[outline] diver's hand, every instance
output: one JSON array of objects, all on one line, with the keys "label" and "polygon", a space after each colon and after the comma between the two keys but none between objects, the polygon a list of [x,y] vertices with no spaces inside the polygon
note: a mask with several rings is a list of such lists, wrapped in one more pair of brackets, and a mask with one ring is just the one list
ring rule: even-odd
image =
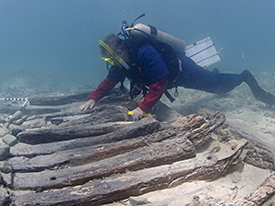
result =
[{"label": "diver's hand", "polygon": [[137,121],[142,118],[142,116],[146,113],[139,108],[141,107],[137,107],[137,108],[133,110],[131,115],[134,121]]},{"label": "diver's hand", "polygon": [[80,106],[79,109],[81,111],[86,111],[88,109],[92,109],[94,106],[96,102],[94,99],[89,99],[89,100]]}]

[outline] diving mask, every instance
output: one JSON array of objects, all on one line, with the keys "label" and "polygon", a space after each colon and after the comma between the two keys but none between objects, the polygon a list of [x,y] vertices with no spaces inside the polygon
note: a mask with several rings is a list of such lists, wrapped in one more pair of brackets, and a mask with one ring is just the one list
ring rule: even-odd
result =
[{"label": "diving mask", "polygon": [[[128,70],[130,69],[129,65],[121,58],[106,44],[101,40],[98,40],[98,41],[102,47],[104,47],[116,60],[120,63]],[[108,58],[102,57],[103,60],[108,62],[113,65],[114,65],[114,61],[110,58]]]}]

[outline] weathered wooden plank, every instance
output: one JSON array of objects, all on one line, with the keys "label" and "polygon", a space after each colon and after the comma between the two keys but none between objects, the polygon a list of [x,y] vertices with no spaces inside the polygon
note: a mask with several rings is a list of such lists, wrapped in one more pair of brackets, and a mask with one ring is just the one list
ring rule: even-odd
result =
[{"label": "weathered wooden plank", "polygon": [[122,106],[103,104],[105,105],[100,105],[95,107],[91,110],[87,111],[90,115],[76,120],[72,120],[68,122],[61,124],[60,127],[64,127],[75,126],[84,124],[88,123],[92,124],[96,124],[109,122],[122,121],[127,121],[129,116],[128,114],[128,110],[126,107]]},{"label": "weathered wooden plank", "polygon": [[[226,120],[226,117],[220,112],[218,111],[208,117],[206,119],[204,122],[198,121],[203,124],[200,124],[197,128],[197,125],[193,130],[192,128],[192,132],[194,135],[190,139],[194,145],[198,146],[204,144],[210,137],[210,133],[214,131],[214,130],[222,125]],[[193,124],[196,125],[196,124],[197,123]]]},{"label": "weathered wooden plank", "polygon": [[99,144],[108,143],[136,137],[149,134],[158,131],[161,126],[161,123],[152,117],[144,118],[125,127],[117,130],[111,133],[94,137],[87,137],[83,138],[57,142],[52,143],[48,143],[36,145],[31,145],[20,143],[10,148],[10,156],[22,156],[31,157],[39,155],[47,154],[51,154],[55,152],[59,151],[88,146]]},{"label": "weathered wooden plank", "polygon": [[64,168],[72,167],[97,161],[134,150],[138,148],[143,147],[155,142],[159,142],[169,138],[175,137],[177,134],[171,129],[167,129],[165,130],[159,131],[152,134],[139,137],[128,140],[122,140],[122,141],[105,144],[102,144],[94,146],[84,147],[68,150],[56,152],[52,154],[48,155],[40,155],[29,159],[23,156],[10,158],[8,161],[12,166],[14,172],[34,172],[41,171],[45,169]]},{"label": "weathered wooden plank", "polygon": [[246,206],[256,206],[260,205],[264,202],[272,195],[275,193],[275,175],[274,173],[272,174],[264,180],[264,182],[247,197],[245,197],[245,200],[239,205]]},{"label": "weathered wooden plank", "polygon": [[172,124],[180,130],[178,131],[184,130],[182,131],[187,131],[186,137],[191,140],[194,145],[197,146],[202,145],[206,140],[210,138],[210,133],[214,131],[215,129],[219,127],[224,123],[226,119],[224,115],[221,112],[217,111],[211,115],[206,118],[200,117],[202,116],[191,115],[179,119],[175,122]]},{"label": "weathered wooden plank", "polygon": [[192,180],[213,180],[223,174],[233,161],[234,161],[238,158],[244,146],[248,142],[245,140],[238,141],[232,140],[237,146],[232,150],[232,142],[221,145],[222,149],[216,154],[200,155],[193,159],[176,162],[170,165],[165,165],[141,170],[113,176],[103,179],[90,181],[81,186],[46,191],[39,193],[31,193],[19,196],[12,197],[12,199],[16,205],[27,205],[32,206],[37,205],[46,206],[68,205],[88,206],[98,205],[127,198],[130,196],[140,195],[150,191],[165,188],[176,185],[175,183],[184,182]]},{"label": "weathered wooden plank", "polygon": [[[112,105],[100,105],[93,109],[94,110],[89,110],[84,113],[79,111],[79,106],[83,103],[77,102],[78,103],[73,103],[69,105],[51,106],[35,106],[29,105],[24,109],[22,113],[29,116],[23,123],[22,127],[26,129],[31,129],[43,127],[48,127],[52,125],[56,125],[54,122],[57,119],[61,120],[57,125],[67,127],[70,126],[80,126],[86,124],[85,120],[90,124],[95,124],[113,121],[118,121],[118,118],[125,119],[125,116],[123,112],[126,109],[123,109],[120,107]],[[111,111],[113,115],[107,114]],[[123,115],[116,115],[120,113],[123,113]],[[105,108],[107,111],[102,112]]]},{"label": "weathered wooden plank", "polygon": [[246,155],[244,161],[248,163],[257,167],[265,169],[274,170],[275,168],[275,154],[274,150],[275,144],[269,140],[273,136],[269,136],[258,131],[244,124],[232,119],[228,119],[226,123],[216,131],[215,131],[221,139],[230,136],[234,136],[234,138],[239,139],[243,138],[248,140],[249,142],[245,148],[246,150]]},{"label": "weathered wooden plank", "polygon": [[88,91],[87,92],[68,94],[49,95],[39,95],[33,96],[29,98],[29,101],[31,105],[48,105],[46,106],[55,105],[61,105],[68,104],[74,102],[81,101],[85,101],[87,96],[91,93]]},{"label": "weathered wooden plank", "polygon": [[[214,129],[213,125],[215,126],[219,126],[221,121],[224,120],[224,116],[217,112],[206,120],[204,121],[199,121],[200,125],[196,121],[192,121],[191,128],[194,128],[194,129],[190,131],[180,130],[172,131],[171,129],[167,129],[164,131],[157,132],[151,135],[144,136],[141,138],[135,139],[129,140],[131,141],[126,140],[122,142],[114,143],[115,144],[109,143],[108,147],[105,145],[99,146],[93,146],[88,148],[86,147],[82,149],[77,149],[65,151],[58,152],[50,155],[45,155],[29,159],[16,157],[9,160],[10,163],[12,164],[15,171],[40,171],[44,168],[50,168],[56,166],[61,166],[65,162],[71,166],[73,166],[71,162],[75,162],[74,159],[80,164],[82,161],[86,163],[90,162],[94,159],[91,155],[96,154],[97,156],[97,160],[99,160],[100,155],[96,148],[101,148],[101,152],[105,151],[107,153],[105,159],[108,155],[108,150],[112,150],[113,155],[117,154],[117,151],[111,148],[120,148],[118,145],[122,144],[123,151],[128,151],[132,148],[137,148],[138,145],[143,145],[144,147],[145,142],[154,142],[154,140],[161,141],[167,138],[170,134],[175,133],[179,135],[186,135],[191,140],[196,139],[193,137],[198,137],[198,133],[201,132],[200,137],[204,140],[208,133]],[[77,153],[77,156],[72,155]],[[86,153],[85,148],[88,150]],[[19,156],[18,152],[15,153]],[[107,148],[105,150],[102,148]],[[194,125],[196,125],[195,129]],[[196,118],[193,119],[196,120]],[[11,152],[14,153],[14,151]]]},{"label": "weathered wooden plank", "polygon": [[[17,135],[18,140],[25,143],[32,144],[49,143],[47,142],[59,141],[78,138],[88,136],[96,128],[88,128],[90,127],[82,128],[78,128],[83,126],[83,124],[87,125],[88,124],[92,125],[102,123],[120,121],[127,121],[128,117],[128,111],[125,107],[110,105],[104,105],[94,109],[89,116],[84,117],[76,120],[72,120],[57,127],[44,128],[35,130],[31,130],[22,132]],[[97,135],[102,134],[105,128],[101,125],[98,129]],[[65,128],[69,126],[71,128]]]},{"label": "weathered wooden plank", "polygon": [[[86,101],[87,96],[92,92],[90,91],[85,91],[87,92],[77,93],[66,94],[48,95],[36,95],[29,98],[29,101],[31,105],[38,105],[43,106],[41,105],[49,106],[53,106],[69,104],[75,102],[84,101],[82,102]],[[125,102],[126,103],[130,101],[133,102],[133,101],[129,99],[129,94],[128,96],[127,90],[124,90],[119,88],[115,88],[111,90],[107,96],[100,100],[97,104],[110,104],[122,105],[126,106]],[[134,109],[137,106],[135,105]]]},{"label": "weathered wooden plank", "polygon": [[[17,135],[18,140],[25,143],[32,144],[37,144],[53,142],[74,139],[91,136],[97,136],[116,131],[117,130],[126,126],[127,126],[127,123],[109,122],[110,123],[105,123],[97,124],[93,125],[88,123],[82,125],[82,126],[58,127],[55,126],[47,128],[36,129],[25,131],[22,132]],[[129,125],[131,122],[128,123]]]},{"label": "weathered wooden plank", "polygon": [[25,115],[31,116],[34,115],[40,115],[44,114],[55,115],[55,114],[65,116],[71,115],[75,115],[80,112],[79,111],[78,107],[84,102],[76,102],[74,103],[63,105],[59,105],[51,106],[47,105],[43,106],[33,105],[26,105],[22,111],[22,114]]},{"label": "weathered wooden plank", "polygon": [[65,122],[68,121],[72,119],[76,119],[90,115],[87,113],[80,113],[79,109],[77,108],[79,107],[81,103],[77,102],[78,103],[73,103],[68,105],[52,106],[39,106],[27,105],[22,112],[24,114],[22,115],[27,115],[28,117],[23,123],[21,126],[26,129],[30,129],[44,127],[48,127],[50,122],[51,123],[52,123],[51,119],[58,118],[64,120],[61,122]]},{"label": "weathered wooden plank", "polygon": [[65,106],[39,106],[27,105],[22,112],[25,115],[30,115],[28,116],[34,115],[38,115],[50,113],[57,113],[61,112],[64,107]]},{"label": "weathered wooden plank", "polygon": [[188,139],[183,136],[181,136],[174,139],[168,139],[162,142],[149,145],[126,153],[92,163],[76,167],[69,168],[52,171],[46,171],[34,173],[14,173],[14,189],[28,189],[35,190],[40,189],[44,190],[46,189],[61,188],[67,186],[72,186],[82,184],[92,179],[106,177],[112,174],[123,173],[127,170],[138,170],[143,168],[172,163],[173,162],[194,157],[196,153],[194,146]]}]

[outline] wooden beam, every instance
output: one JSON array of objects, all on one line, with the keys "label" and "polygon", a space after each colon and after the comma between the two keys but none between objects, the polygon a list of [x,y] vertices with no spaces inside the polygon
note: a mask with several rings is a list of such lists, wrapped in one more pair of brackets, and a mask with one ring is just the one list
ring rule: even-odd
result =
[{"label": "wooden beam", "polygon": [[168,139],[162,142],[154,143],[144,147],[122,154],[95,162],[75,167],[51,171],[46,171],[34,173],[14,173],[14,189],[28,189],[35,190],[40,189],[44,190],[46,189],[61,188],[67,186],[72,186],[82,184],[92,179],[106,177],[112,174],[123,173],[127,170],[138,170],[144,168],[171,163],[176,161],[194,157],[196,153],[194,146],[186,137],[182,136],[173,139]]},{"label": "wooden beam", "polygon": [[245,197],[245,200],[239,205],[246,206],[255,206],[262,205],[263,201],[264,202],[271,196],[275,193],[275,173],[272,174],[264,180],[264,182],[257,188],[247,197]]},{"label": "wooden beam", "polygon": [[73,167],[94,162],[128,152],[148,145],[156,142],[160,142],[166,139],[175,137],[178,135],[171,129],[167,129],[165,130],[159,131],[152,134],[125,140],[104,144],[102,144],[84,147],[66,150],[60,151],[47,155],[43,154],[32,158],[27,158],[23,156],[10,158],[8,161],[12,166],[14,172],[36,172],[41,171],[46,169],[51,170],[58,168],[60,169],[64,168]]},{"label": "wooden beam", "polygon": [[[31,144],[37,144],[53,142],[68,140],[92,136],[97,136],[113,132],[126,126],[127,126],[127,123],[111,122],[107,123],[104,123],[92,125],[87,123],[82,125],[83,126],[76,125],[78,126],[64,127],[55,127],[55,126],[47,128],[35,129],[21,132],[17,136],[18,141],[21,142]],[[129,124],[131,123],[130,121]]]},{"label": "wooden beam", "polygon": [[125,139],[128,139],[140,136],[154,133],[154,132],[158,131],[161,126],[160,122],[151,117],[147,117],[142,119],[127,126],[110,133],[98,136],[92,137],[85,137],[83,138],[64,141],[34,145],[20,144],[20,143],[10,148],[10,156],[22,156],[31,157],[39,155],[47,154],[51,154],[55,152],[60,151],[94,145],[99,144],[108,143],[118,141]]},{"label": "wooden beam", "polygon": [[[14,201],[15,205],[40,205],[42,206],[65,205],[69,206],[76,205],[82,206],[87,205],[91,206],[116,201],[127,198],[130,196],[140,195],[150,191],[176,186],[179,182],[183,182],[199,180],[213,180],[223,174],[230,164],[238,158],[247,141],[243,140],[237,141],[221,144],[221,150],[216,154],[200,155],[193,159],[176,162],[170,165],[164,165],[141,170],[133,172],[129,172],[108,177],[107,178],[90,181],[83,185],[48,191],[37,193],[30,193],[18,196],[11,197],[12,201]],[[232,150],[232,143],[236,146]],[[220,156],[219,152],[223,153]]]},{"label": "wooden beam", "polygon": [[52,95],[36,95],[29,98],[29,101],[31,105],[46,105],[48,106],[69,104],[70,103],[80,101],[85,101],[87,97],[90,93],[90,91],[87,92],[79,93],[66,94]]}]

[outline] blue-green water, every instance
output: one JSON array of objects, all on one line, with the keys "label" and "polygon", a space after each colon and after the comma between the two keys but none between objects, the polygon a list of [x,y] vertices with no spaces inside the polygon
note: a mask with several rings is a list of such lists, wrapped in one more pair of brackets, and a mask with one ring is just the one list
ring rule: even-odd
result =
[{"label": "blue-green water", "polygon": [[[59,89],[63,87],[72,87],[78,85],[97,85],[106,75],[105,63],[101,60],[98,54],[98,39],[102,38],[111,32],[118,33],[120,29],[122,20],[127,19],[129,24],[142,13],[147,13],[139,22],[153,25],[159,29],[185,40],[187,45],[193,43],[206,37],[211,36],[216,45],[216,49],[224,48],[220,55],[222,61],[209,68],[217,67],[222,71],[241,73],[245,68],[253,72],[273,72],[274,68],[275,34],[275,0],[149,0],[100,0],[96,1],[92,0],[0,0],[0,85],[18,81],[22,81],[22,86],[37,87],[48,87]],[[243,51],[245,55],[245,61],[241,61]]]}]

